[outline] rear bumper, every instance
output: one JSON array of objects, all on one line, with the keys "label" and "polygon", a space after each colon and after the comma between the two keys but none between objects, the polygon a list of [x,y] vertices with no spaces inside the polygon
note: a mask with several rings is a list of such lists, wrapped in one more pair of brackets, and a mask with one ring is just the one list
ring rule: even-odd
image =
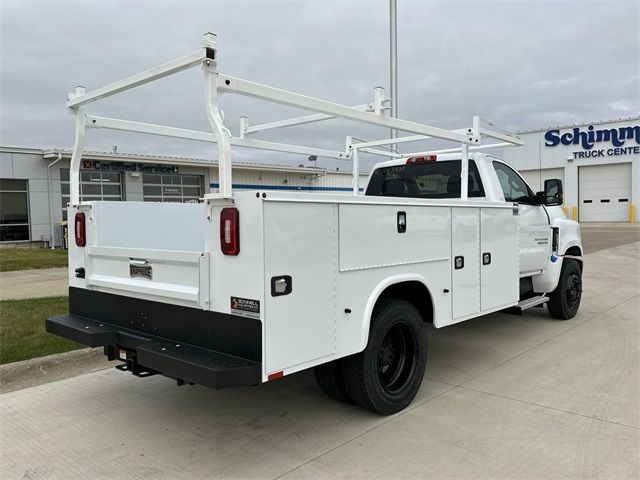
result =
[{"label": "rear bumper", "polygon": [[[260,384],[262,379],[261,358],[261,323],[256,320],[127,297],[74,288],[70,288],[70,314],[46,319],[46,331],[92,347],[104,347],[106,355],[112,360],[119,358],[126,362],[127,369],[138,375],[158,373],[176,379],[181,383],[196,383],[218,389],[237,386]],[[126,359],[120,355],[126,351]]]}]

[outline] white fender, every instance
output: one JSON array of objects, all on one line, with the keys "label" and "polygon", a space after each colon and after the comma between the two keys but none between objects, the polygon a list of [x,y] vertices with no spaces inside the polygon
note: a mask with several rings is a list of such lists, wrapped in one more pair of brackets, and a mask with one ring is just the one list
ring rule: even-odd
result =
[{"label": "white fender", "polygon": [[[402,274],[391,276],[386,278],[377,285],[372,292],[366,304],[362,320],[360,351],[364,350],[367,345],[371,319],[374,308],[382,292],[390,286],[400,283],[412,281],[416,281],[422,284],[427,289],[432,305],[434,305],[430,289],[424,277],[418,274]],[[432,313],[435,319],[435,312]]]}]

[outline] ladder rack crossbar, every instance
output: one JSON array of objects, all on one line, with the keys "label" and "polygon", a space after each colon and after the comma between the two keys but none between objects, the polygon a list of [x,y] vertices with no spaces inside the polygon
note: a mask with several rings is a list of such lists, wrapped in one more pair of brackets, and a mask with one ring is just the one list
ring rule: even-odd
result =
[{"label": "ladder rack crossbar", "polygon": [[[113,118],[85,115],[87,128],[100,128],[175,138],[213,143],[217,143],[218,139],[214,133],[186,129]],[[244,138],[230,137],[230,144],[236,146],[264,150],[315,156],[340,160],[345,160],[347,155],[343,152],[316,148]]]},{"label": "ladder rack crossbar", "polygon": [[115,82],[82,95],[71,98],[66,103],[67,108],[74,108],[88,104],[134,88],[188,69],[201,64],[202,60],[206,57],[206,49],[202,49],[192,53],[148,70]]}]

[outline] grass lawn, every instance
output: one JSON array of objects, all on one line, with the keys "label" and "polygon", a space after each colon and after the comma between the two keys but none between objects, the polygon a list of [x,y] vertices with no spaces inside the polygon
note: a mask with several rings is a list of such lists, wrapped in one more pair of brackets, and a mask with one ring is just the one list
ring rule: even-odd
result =
[{"label": "grass lawn", "polygon": [[8,247],[6,248],[0,248],[0,271],[8,271],[34,269],[57,267],[63,267],[67,266],[67,251],[60,249],[53,250],[46,248],[14,248]]},{"label": "grass lawn", "polygon": [[50,334],[45,331],[45,318],[52,315],[68,313],[68,297],[61,296],[31,299],[0,301],[0,364],[2,364],[83,348],[84,346],[55,335]]}]

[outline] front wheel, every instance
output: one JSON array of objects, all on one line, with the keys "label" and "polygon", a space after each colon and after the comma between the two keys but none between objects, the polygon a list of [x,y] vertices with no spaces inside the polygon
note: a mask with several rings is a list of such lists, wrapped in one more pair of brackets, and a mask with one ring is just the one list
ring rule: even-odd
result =
[{"label": "front wheel", "polygon": [[548,304],[548,309],[551,316],[557,319],[565,320],[573,318],[577,313],[580,305],[582,289],[582,271],[578,262],[574,259],[564,259],[558,284],[555,290],[550,294]]},{"label": "front wheel", "polygon": [[382,301],[376,307],[372,316],[368,344],[363,352],[344,359],[344,380],[351,399],[364,408],[385,415],[393,414],[405,408],[413,399],[419,390],[426,368],[427,348],[425,324],[418,311],[411,303],[401,300],[390,299]]}]

